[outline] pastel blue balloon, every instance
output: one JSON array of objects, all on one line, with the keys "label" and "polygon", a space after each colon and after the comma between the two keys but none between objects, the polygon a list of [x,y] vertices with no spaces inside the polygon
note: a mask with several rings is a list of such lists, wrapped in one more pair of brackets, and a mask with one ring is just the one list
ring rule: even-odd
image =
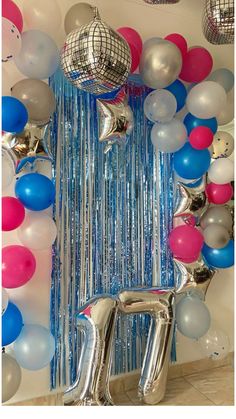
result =
[{"label": "pastel blue balloon", "polygon": [[21,367],[30,370],[38,370],[43,368],[49,364],[53,357],[55,352],[55,340],[49,330],[44,327],[40,325],[28,324],[23,327],[19,337],[14,344],[14,354],[17,361]]},{"label": "pastel blue balloon", "polygon": [[206,333],[210,327],[211,319],[209,311],[205,303],[196,295],[190,295],[182,298],[176,306],[176,318],[177,328],[181,334],[189,338],[194,339],[198,339]]},{"label": "pastel blue balloon", "polygon": [[21,331],[23,326],[23,321],[22,316],[20,311],[16,305],[9,301],[8,305],[6,310],[2,316],[2,346],[6,346],[10,344],[15,341],[20,334]]},{"label": "pastel blue balloon", "polygon": [[23,131],[24,128],[28,120],[28,113],[26,108],[22,102],[15,98],[10,96],[2,96],[2,130],[6,132],[16,133]]},{"label": "pastel blue balloon", "polygon": [[205,260],[208,265],[209,266],[217,268],[228,268],[234,265],[234,240],[230,240],[225,247],[217,249],[212,248],[208,246],[204,243],[204,245],[202,249],[202,254]]},{"label": "pastel blue balloon", "polygon": [[218,126],[216,118],[204,119],[198,118],[194,116],[190,113],[189,113],[185,116],[184,121],[183,121],[186,127],[188,134],[189,135],[194,128],[200,126],[204,126],[209,128],[212,130],[213,134],[215,134],[218,128]]},{"label": "pastel blue balloon", "polygon": [[187,142],[180,150],[174,153],[174,168],[177,174],[181,177],[187,179],[198,179],[205,173],[206,173],[210,165],[211,157],[210,153],[208,149],[199,150],[195,149]]},{"label": "pastel blue balloon", "polygon": [[165,88],[167,90],[172,93],[175,97],[177,102],[177,112],[183,108],[184,107],[187,95],[187,91],[184,85],[181,81],[177,79],[172,84]]},{"label": "pastel blue balloon", "polygon": [[34,211],[41,211],[47,208],[54,203],[55,199],[55,188],[52,181],[47,177],[41,174],[35,173],[31,173],[24,175],[17,180],[15,187],[15,195],[27,209]]},{"label": "pastel blue balloon", "polygon": [[211,73],[207,79],[207,80],[214,81],[221,85],[224,88],[226,92],[228,92],[233,88],[234,84],[234,74],[229,69],[225,68],[220,68]]}]

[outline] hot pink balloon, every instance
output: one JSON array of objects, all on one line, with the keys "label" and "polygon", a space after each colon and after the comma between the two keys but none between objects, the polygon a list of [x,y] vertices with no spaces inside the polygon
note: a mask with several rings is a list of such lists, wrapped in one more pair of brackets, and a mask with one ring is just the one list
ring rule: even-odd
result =
[{"label": "hot pink balloon", "polygon": [[138,32],[134,29],[129,27],[122,27],[118,29],[117,28],[117,32],[121,34],[125,39],[128,43],[129,45],[131,44],[135,47],[139,54],[141,56],[143,44],[142,39]]},{"label": "hot pink balloon", "polygon": [[203,81],[210,73],[212,69],[213,65],[213,60],[211,55],[205,48],[201,47],[195,47],[190,49],[184,59],[182,69],[179,78],[186,82],[193,83],[197,83]]},{"label": "hot pink balloon", "polygon": [[2,0],[2,17],[4,17],[11,21],[17,28],[20,31],[18,32],[22,32],[23,26],[23,18],[20,10],[16,4],[11,0]]},{"label": "hot pink balloon", "polygon": [[5,288],[17,288],[22,286],[30,280],[34,274],[36,267],[36,261],[34,256],[31,251],[27,248],[23,246],[17,245],[10,245],[12,246],[7,246],[2,249],[2,286]]},{"label": "hot pink balloon", "polygon": [[204,241],[203,236],[198,229],[192,226],[184,225],[186,226],[182,225],[177,227],[172,230],[169,236],[169,245],[174,257],[183,261],[187,261],[187,264],[197,260],[202,248]]},{"label": "hot pink balloon", "polygon": [[207,148],[212,144],[214,135],[210,128],[203,126],[199,126],[194,128],[191,132],[189,136],[189,141],[192,147],[196,149],[201,150]]},{"label": "hot pink balloon", "polygon": [[221,184],[209,183],[206,187],[206,194],[209,202],[217,205],[221,205],[226,203],[227,202],[232,198],[233,194],[233,188],[231,184],[229,183],[225,184]]},{"label": "hot pink balloon", "polygon": [[175,44],[179,49],[182,55],[183,60],[185,56],[186,56],[188,47],[187,44],[187,42],[183,36],[177,33],[175,33],[167,35],[164,39],[169,41]]},{"label": "hot pink balloon", "polygon": [[21,202],[16,198],[14,197],[3,197],[2,200],[2,230],[5,231],[11,231],[15,229],[21,225],[25,217],[25,209]]}]

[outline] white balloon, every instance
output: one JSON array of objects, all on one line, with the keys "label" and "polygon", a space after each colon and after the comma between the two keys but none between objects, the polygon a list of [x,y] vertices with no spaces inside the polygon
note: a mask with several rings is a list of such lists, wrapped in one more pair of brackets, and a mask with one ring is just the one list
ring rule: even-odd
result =
[{"label": "white balloon", "polygon": [[18,236],[22,244],[31,249],[40,250],[50,248],[55,240],[57,233],[57,229],[53,219],[44,213],[36,212],[28,212],[23,222],[17,231]]},{"label": "white balloon", "polygon": [[230,346],[230,344],[228,336],[221,330],[213,326],[208,331],[204,336],[199,339],[199,342],[204,355],[213,360],[219,360],[225,358],[229,352]]},{"label": "white balloon", "polygon": [[167,122],[171,120],[174,116],[176,112],[177,106],[177,102],[175,96],[170,92],[164,89],[157,89],[159,90],[152,91],[146,98],[144,102],[144,112],[146,116],[150,121],[155,122]]},{"label": "white balloon", "polygon": [[3,315],[6,310],[8,305],[9,299],[8,295],[5,289],[3,287],[2,290],[2,313]]},{"label": "white balloon", "polygon": [[223,87],[217,83],[212,81],[205,81],[198,84],[192,88],[187,97],[186,105],[190,113],[195,116],[202,119],[207,119],[218,116],[223,108],[226,106],[227,100],[227,96],[225,91]]},{"label": "white balloon", "polygon": [[170,152],[174,152],[178,150],[183,147],[186,142],[187,138],[187,132],[184,124],[180,120],[173,118],[170,122],[162,123],[156,123],[153,127],[151,133],[151,140],[153,144],[157,149],[159,151],[170,153]]},{"label": "white balloon", "polygon": [[228,158],[219,158],[212,163],[208,171],[208,177],[211,182],[218,184],[225,184],[230,182],[233,181],[234,177],[234,163]]},{"label": "white balloon", "polygon": [[58,4],[56,0],[30,0],[30,3],[25,1],[23,7],[24,15],[24,19],[27,25],[27,29],[33,29],[40,30],[53,36],[57,36],[58,32],[60,29],[62,19],[60,9]]},{"label": "white balloon", "polygon": [[21,47],[21,35],[19,31],[15,25],[9,20],[3,17],[2,20],[2,61],[5,62],[11,60],[19,54]]}]

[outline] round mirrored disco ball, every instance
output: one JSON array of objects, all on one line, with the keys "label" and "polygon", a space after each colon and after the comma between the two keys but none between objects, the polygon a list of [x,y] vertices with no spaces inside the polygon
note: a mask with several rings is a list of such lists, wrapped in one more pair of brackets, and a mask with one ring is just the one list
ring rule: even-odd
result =
[{"label": "round mirrored disco ball", "polygon": [[205,4],[203,12],[202,23],[203,32],[206,38],[210,43],[219,45],[220,44],[230,44],[234,43],[234,0],[205,0]]},{"label": "round mirrored disco ball", "polygon": [[131,56],[128,44],[121,36],[106,24],[100,20],[98,15],[92,22],[83,26],[78,30],[73,31],[67,37],[61,55],[61,67],[67,79],[78,88],[93,94],[97,95],[113,91],[124,84],[128,77],[131,66]]}]

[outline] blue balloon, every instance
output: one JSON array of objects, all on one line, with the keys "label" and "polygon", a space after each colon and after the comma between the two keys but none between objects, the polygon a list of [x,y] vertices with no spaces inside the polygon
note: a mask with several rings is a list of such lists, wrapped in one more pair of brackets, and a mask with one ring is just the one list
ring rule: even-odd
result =
[{"label": "blue balloon", "polygon": [[23,325],[23,321],[21,313],[17,306],[11,302],[9,302],[6,310],[2,316],[2,346],[6,346],[10,344],[16,340],[20,333],[22,329]]},{"label": "blue balloon", "polygon": [[183,121],[186,127],[188,134],[189,135],[191,131],[195,128],[199,126],[204,126],[210,128],[214,134],[216,133],[218,126],[216,118],[205,119],[201,119],[194,116],[190,113],[189,113],[185,116],[184,121]]},{"label": "blue balloon", "polygon": [[175,96],[177,103],[177,108],[176,113],[184,107],[187,95],[187,91],[184,85],[181,81],[177,79],[172,84],[165,88],[165,89],[169,91]]},{"label": "blue balloon", "polygon": [[21,176],[17,181],[15,187],[15,195],[27,209],[34,211],[39,211],[43,210],[47,208],[54,203],[55,199],[55,188],[52,181],[47,177],[41,174],[35,173],[32,173]]},{"label": "blue balloon", "polygon": [[122,88],[120,86],[119,88],[114,90],[110,92],[105,93],[98,95],[93,95],[98,99],[111,100],[115,99],[117,95]]},{"label": "blue balloon", "polygon": [[211,157],[210,152],[206,149],[200,150],[194,149],[188,141],[181,149],[174,153],[174,168],[177,174],[181,177],[185,179],[197,179],[207,172],[210,165]]},{"label": "blue balloon", "polygon": [[222,248],[216,249],[210,247],[204,243],[204,245],[202,249],[202,254],[208,265],[209,266],[216,268],[228,268],[234,265],[234,240],[230,240],[226,246]]},{"label": "blue balloon", "polygon": [[181,183],[183,183],[189,188],[194,188],[200,186],[200,185],[202,182],[202,176],[199,180],[198,178],[195,182],[193,182],[186,184],[183,182]]},{"label": "blue balloon", "polygon": [[26,108],[22,102],[15,98],[10,96],[2,96],[2,130],[8,132],[15,133],[23,131],[24,128],[28,120],[28,113]]}]

